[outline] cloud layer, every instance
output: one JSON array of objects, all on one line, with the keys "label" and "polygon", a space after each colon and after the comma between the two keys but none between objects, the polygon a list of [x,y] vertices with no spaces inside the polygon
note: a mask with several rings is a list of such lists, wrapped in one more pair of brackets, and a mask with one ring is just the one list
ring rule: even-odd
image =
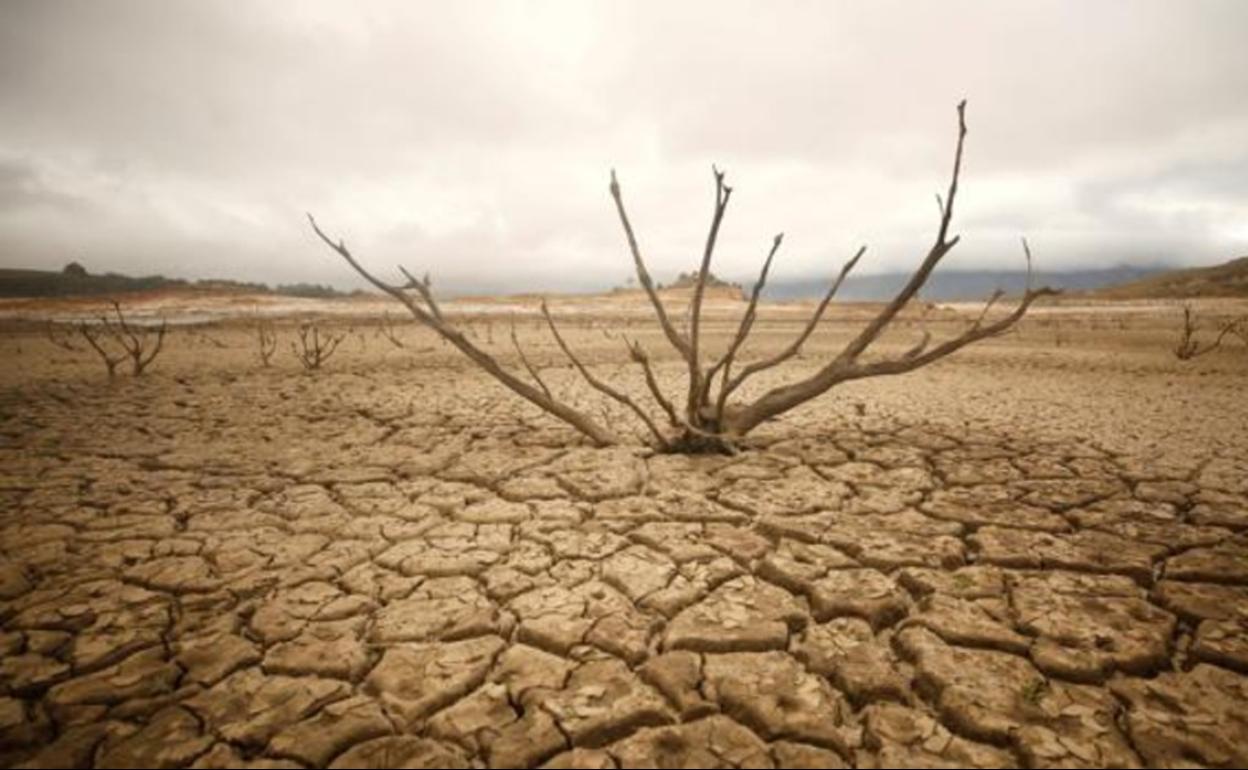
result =
[{"label": "cloud layer", "polygon": [[1007,268],[1021,264],[1017,236],[1027,234],[1046,269],[1167,261],[1186,265],[1220,261],[1248,251],[1248,50],[1248,4],[1240,2],[1023,3],[636,2],[418,3],[404,2],[9,1],[0,13],[0,265],[56,268],[75,258],[94,270],[358,286],[341,262],[313,240],[303,215],[308,210],[381,272],[400,262],[452,289],[578,289],[623,283],[630,263],[606,187],[610,168],[617,168],[644,248],[660,278],[694,266],[713,204],[710,165],[718,162],[736,188],[721,241],[718,273],[751,276],[776,230],[787,232],[777,274],[788,277],[830,272],[861,242],[870,244],[868,272],[907,269],[929,243],[953,151],[956,101],[968,97],[970,132],[957,223],[964,237],[949,266]]}]

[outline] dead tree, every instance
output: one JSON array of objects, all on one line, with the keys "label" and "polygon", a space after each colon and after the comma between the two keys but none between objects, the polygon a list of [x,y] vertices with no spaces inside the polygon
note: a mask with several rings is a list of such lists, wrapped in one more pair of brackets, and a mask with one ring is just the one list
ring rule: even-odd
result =
[{"label": "dead tree", "polygon": [[1248,344],[1248,316],[1231,319],[1220,326],[1217,336],[1211,342],[1201,343],[1196,338],[1198,326],[1189,304],[1183,307],[1183,324],[1179,340],[1174,349],[1174,355],[1179,359],[1185,361],[1207,354],[1219,348],[1228,335],[1234,335]]},{"label": "dead tree", "polygon": [[331,357],[345,337],[345,333],[336,335],[328,332],[322,337],[319,327],[315,322],[305,322],[298,327],[299,347],[292,342],[291,346],[298,359],[305,369],[309,371],[318,369]]},{"label": "dead tree", "polygon": [[[977,320],[960,334],[931,347],[929,335],[901,355],[864,360],[864,356],[899,314],[918,294],[939,262],[960,240],[950,230],[961,168],[966,130],[964,101],[957,106],[959,128],[950,183],[945,197],[937,196],[940,217],[936,239],[902,290],[838,353],[810,375],[770,389],[752,400],[734,402],[729,399],[752,377],[794,358],[816,329],[829,303],[865,251],[864,246],[845,264],[795,340],[779,352],[733,368],[755,322],[758,302],[783,236],[775,236],[738,328],[725,353],[706,362],[701,344],[701,311],[706,284],[721,224],[732,193],[721,171],[713,167],[715,199],[713,212],[683,331],[676,328],[646,267],[613,170],[609,189],[633,260],[638,280],[652,306],[659,326],[688,371],[688,387],[680,402],[668,397],[657,382],[648,352],[635,340],[626,342],[631,359],[640,366],[648,390],[664,415],[662,428],[630,395],[594,376],[562,337],[548,308],[543,305],[542,313],[557,344],[591,387],[630,410],[645,427],[659,449],[670,451],[729,451],[754,428],[819,396],[840,383],[870,377],[905,373],[939,360],[976,341],[1000,334],[1017,322],[1038,298],[1058,293],[1048,288],[1032,289],[1030,285],[1012,311],[989,323],[987,313],[1002,293],[994,294]],[[398,268],[407,281],[401,285],[381,281],[363,267],[343,241],[329,238],[309,213],[309,221],[316,235],[371,284],[401,303],[415,317],[513,392],[583,433],[599,446],[618,442],[618,436],[593,417],[555,397],[522,357],[533,383],[504,367],[498,360],[470,340],[462,329],[443,315],[427,280],[416,280],[402,265]],[[1031,255],[1024,240],[1024,250],[1030,271]]]},{"label": "dead tree", "polygon": [[84,321],[80,321],[76,329],[101,359],[106,367],[109,380],[115,379],[117,366],[123,361],[126,355],[125,351],[118,351],[110,352],[105,341],[108,336],[103,326]]},{"label": "dead tree", "polygon": [[277,347],[277,342],[276,333],[272,323],[267,321],[258,319],[256,328],[257,332],[258,351],[262,364],[266,368],[270,366],[272,357]]},{"label": "dead tree", "polygon": [[[141,376],[162,349],[167,330],[167,320],[162,319],[160,326],[154,330],[144,326],[135,326],[126,319],[118,302],[113,300],[112,305],[116,320],[111,320],[107,314],[100,315],[97,323],[79,322],[78,329],[80,334],[102,359],[106,366],[110,380],[115,376],[117,365],[128,356],[131,360],[133,376]],[[121,353],[110,353],[103,340],[110,340],[121,349]]]},{"label": "dead tree", "polygon": [[106,327],[124,349],[132,361],[132,374],[139,377],[162,349],[167,329],[167,320],[162,319],[160,326],[154,331],[147,327],[136,327],[127,322],[117,301],[112,302],[117,321],[116,327],[106,316],[102,319]]}]

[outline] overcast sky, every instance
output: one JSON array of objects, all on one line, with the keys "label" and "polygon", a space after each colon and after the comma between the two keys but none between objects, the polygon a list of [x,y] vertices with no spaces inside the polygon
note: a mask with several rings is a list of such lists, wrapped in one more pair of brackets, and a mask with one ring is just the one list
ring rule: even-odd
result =
[{"label": "overcast sky", "polygon": [[357,286],[347,266],[313,238],[303,214],[309,210],[367,264],[389,276],[398,261],[449,289],[571,289],[623,283],[632,268],[606,185],[616,167],[643,249],[660,280],[696,265],[713,205],[712,162],[725,169],[734,188],[715,271],[732,278],[752,276],[775,232],[787,234],[775,271],[780,278],[827,274],[864,242],[870,245],[863,273],[909,269],[935,234],[937,192],[946,186],[956,131],[955,103],[966,96],[970,131],[955,227],[964,240],[945,265],[953,268],[1022,266],[1018,236],[1028,235],[1041,268],[1053,269],[1153,263],[1206,264],[1248,254],[1248,2],[674,2],[235,2],[7,0],[0,4],[0,266],[58,269],[72,258],[97,271]]}]

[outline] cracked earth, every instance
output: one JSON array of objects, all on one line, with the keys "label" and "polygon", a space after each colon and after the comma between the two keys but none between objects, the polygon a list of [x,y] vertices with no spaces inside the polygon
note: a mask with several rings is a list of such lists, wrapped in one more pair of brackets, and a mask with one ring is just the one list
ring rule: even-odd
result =
[{"label": "cracked earth", "polygon": [[[1248,761],[1248,419],[1242,395],[1248,365],[1231,356],[1180,366],[1148,336],[1054,350],[1052,330],[1039,325],[904,378],[852,384],[767,429],[739,456],[660,456],[637,445],[597,450],[507,393],[430,340],[403,352],[361,331],[322,372],[303,374],[288,356],[271,370],[257,366],[248,330],[175,331],[149,376],[107,383],[91,358],[55,350],[33,332],[9,334],[0,404],[0,765],[19,767],[1029,767],[1244,766]],[[587,328],[571,335],[604,375],[639,381],[618,344]],[[566,394],[579,386],[566,367],[548,375]],[[659,367],[673,393],[682,368],[670,360]]]}]

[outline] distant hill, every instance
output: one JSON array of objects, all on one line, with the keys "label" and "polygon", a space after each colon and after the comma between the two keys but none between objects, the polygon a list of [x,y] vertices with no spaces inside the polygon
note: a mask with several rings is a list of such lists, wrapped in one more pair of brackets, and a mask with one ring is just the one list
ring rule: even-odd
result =
[{"label": "distant hill", "polygon": [[1248,255],[1217,266],[1166,271],[1137,280],[1105,288],[1095,292],[1097,296],[1115,299],[1222,297],[1248,297]]},{"label": "distant hill", "polygon": [[[930,277],[920,295],[927,301],[950,301],[984,299],[999,288],[1010,294],[1021,294],[1026,287],[1027,275],[1025,271],[942,271],[938,269]],[[1037,271],[1032,276],[1033,287],[1046,285],[1059,289],[1078,292],[1094,290],[1138,280],[1163,272],[1165,268],[1124,266],[1103,269],[1043,272]],[[849,276],[838,293],[838,299],[852,301],[881,301],[893,297],[911,277],[910,272]],[[769,283],[764,292],[764,297],[773,300],[806,299],[822,296],[827,290],[832,276]]]},{"label": "distant hill", "polygon": [[192,281],[155,276],[132,277],[114,273],[90,274],[78,262],[72,262],[60,272],[22,269],[0,269],[0,298],[30,298],[113,295],[164,290],[184,290],[267,294],[311,298],[326,298],[350,296],[331,287],[312,284],[279,285],[274,289],[263,283],[248,283],[229,280],[211,279]]}]

